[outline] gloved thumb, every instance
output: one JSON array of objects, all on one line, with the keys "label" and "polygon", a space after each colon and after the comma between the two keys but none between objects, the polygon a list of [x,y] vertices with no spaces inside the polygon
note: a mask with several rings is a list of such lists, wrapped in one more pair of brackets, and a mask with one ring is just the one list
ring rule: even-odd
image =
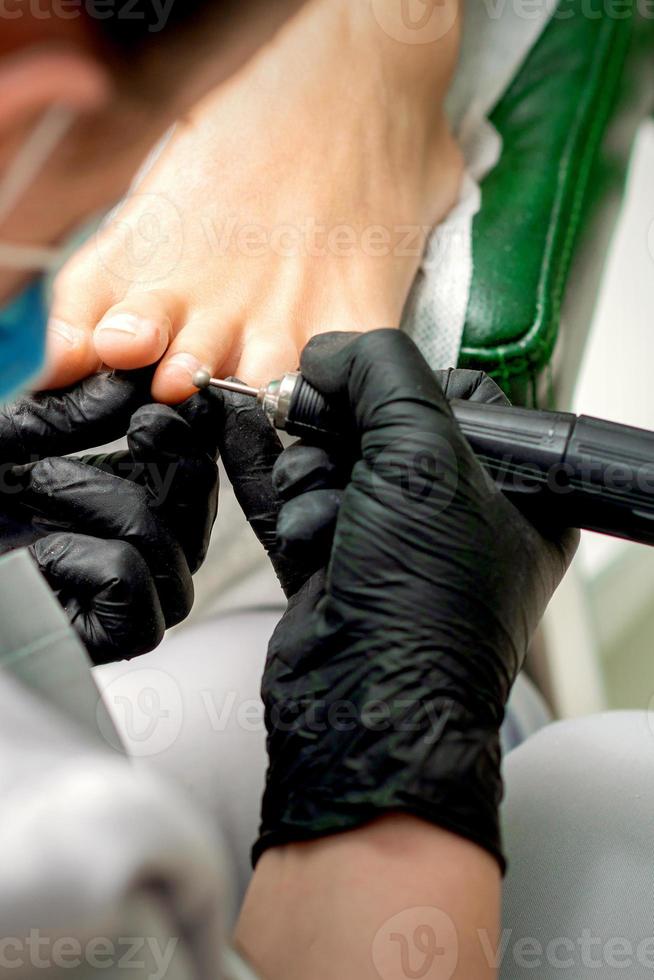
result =
[{"label": "gloved thumb", "polygon": [[352,417],[356,433],[363,443],[372,446],[376,432],[382,445],[389,441],[401,443],[403,437],[422,429],[446,438],[457,438],[449,405],[435,376],[413,341],[405,334],[395,329],[381,329],[362,334],[329,333],[313,337],[302,352],[301,373],[346,417]]}]

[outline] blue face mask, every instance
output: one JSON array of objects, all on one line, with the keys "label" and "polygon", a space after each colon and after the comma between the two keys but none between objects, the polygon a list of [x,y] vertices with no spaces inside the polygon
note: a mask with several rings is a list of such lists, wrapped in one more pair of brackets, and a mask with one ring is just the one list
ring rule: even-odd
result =
[{"label": "blue face mask", "polygon": [[16,297],[0,310],[0,403],[9,401],[14,396],[43,370],[44,363],[46,328],[48,314],[45,299],[45,288],[43,279],[37,279]]}]

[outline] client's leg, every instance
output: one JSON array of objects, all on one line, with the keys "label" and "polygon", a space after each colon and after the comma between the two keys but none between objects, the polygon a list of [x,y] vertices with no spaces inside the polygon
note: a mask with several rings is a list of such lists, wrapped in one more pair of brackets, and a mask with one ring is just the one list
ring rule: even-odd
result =
[{"label": "client's leg", "polygon": [[580,980],[627,976],[633,980],[654,977],[654,721],[644,712],[618,712],[557,723],[539,732],[507,757],[505,769],[507,793],[502,815],[509,866],[505,887],[504,919],[500,950],[488,949],[488,955],[501,958],[501,977],[511,980],[534,976],[541,980]]}]

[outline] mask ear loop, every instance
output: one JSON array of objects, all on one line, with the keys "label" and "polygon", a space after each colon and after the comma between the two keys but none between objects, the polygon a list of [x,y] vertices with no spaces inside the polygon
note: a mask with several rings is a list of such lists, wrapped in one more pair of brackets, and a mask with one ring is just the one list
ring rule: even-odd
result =
[{"label": "mask ear loop", "polygon": [[62,251],[55,247],[41,247],[22,244],[12,244],[0,242],[0,268],[16,271],[38,271],[48,273],[58,268],[62,262]]},{"label": "mask ear loop", "polygon": [[[0,224],[6,219],[44,168],[49,158],[71,127],[77,115],[77,111],[65,106],[56,105],[48,109],[37,123],[12,162],[8,171],[0,182]],[[51,270],[60,259],[60,250],[55,247],[21,244],[4,243],[0,241],[0,267],[18,270]]]}]

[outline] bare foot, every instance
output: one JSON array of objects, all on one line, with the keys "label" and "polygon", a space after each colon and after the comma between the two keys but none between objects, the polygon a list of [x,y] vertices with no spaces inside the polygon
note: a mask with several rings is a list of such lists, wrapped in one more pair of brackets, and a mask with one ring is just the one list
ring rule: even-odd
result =
[{"label": "bare foot", "polygon": [[458,52],[457,0],[436,4],[433,16],[445,18],[435,40],[416,45],[394,35],[379,13],[385,0],[315,0],[239,76],[203,101],[180,127],[134,195],[58,276],[51,327],[49,387],[69,383],[95,370],[101,361],[116,368],[136,368],[161,360],[153,381],[153,396],[172,404],[192,394],[192,374],[201,365],[222,376],[233,374],[257,385],[297,366],[300,350],[314,333],[332,329],[359,330],[397,326],[429,232],[456,200],[463,163],[441,108]]}]

